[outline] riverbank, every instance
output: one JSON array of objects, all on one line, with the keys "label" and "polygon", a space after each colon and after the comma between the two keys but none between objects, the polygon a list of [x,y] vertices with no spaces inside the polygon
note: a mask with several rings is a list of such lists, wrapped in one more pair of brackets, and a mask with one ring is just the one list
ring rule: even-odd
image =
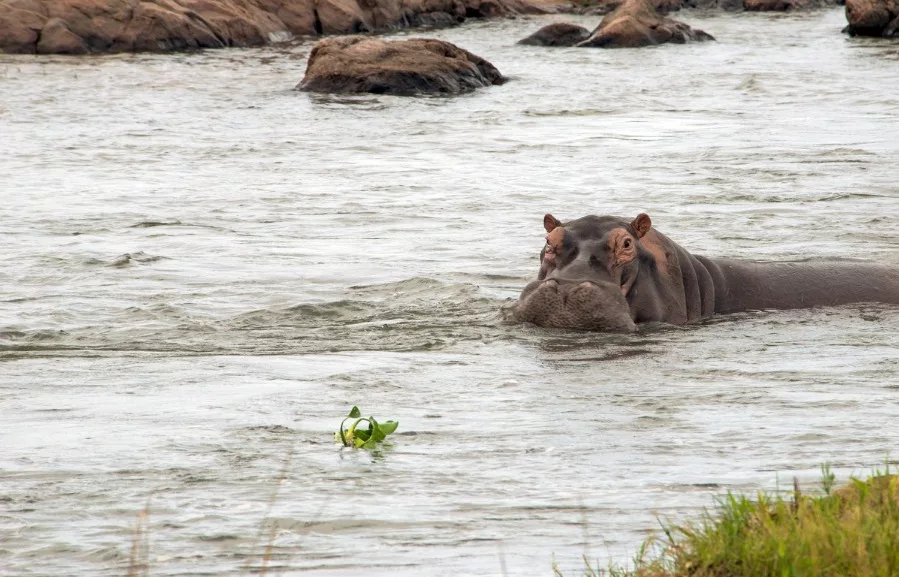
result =
[{"label": "riverbank", "polygon": [[[720,503],[716,513],[707,513],[697,521],[665,527],[661,539],[653,538],[646,542],[634,562],[634,570],[610,567],[610,577],[744,577],[810,575],[821,577],[843,577],[854,576],[887,577],[895,574],[899,559],[899,475],[875,474],[866,480],[852,479],[848,485],[832,492],[833,476],[825,467],[821,485],[823,494],[816,496],[803,495],[796,482],[792,496],[758,494],[755,499],[742,495],[728,494]],[[586,574],[592,577],[602,573],[587,564]]]}]

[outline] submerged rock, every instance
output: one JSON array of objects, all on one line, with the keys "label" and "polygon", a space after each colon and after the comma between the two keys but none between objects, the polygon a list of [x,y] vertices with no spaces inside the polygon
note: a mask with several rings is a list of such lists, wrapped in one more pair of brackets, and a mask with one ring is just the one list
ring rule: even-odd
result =
[{"label": "submerged rock", "polygon": [[858,35],[891,38],[899,38],[899,0],[846,0],[845,9],[848,25],[843,31],[852,35]]},{"label": "submerged rock", "polygon": [[188,49],[259,45],[286,39],[293,35],[348,34],[386,30],[421,25],[449,25],[459,23],[469,17],[491,17],[522,13],[537,14],[553,12],[570,6],[569,0],[2,0],[0,4],[0,52],[77,54],[140,51],[166,51]]},{"label": "submerged rock", "polygon": [[480,57],[445,41],[426,39],[414,39],[398,41],[387,41],[376,38],[347,36],[326,39],[317,43],[310,54],[304,79],[297,88],[305,91],[331,93],[369,93],[403,95],[428,94],[459,94],[495,84],[501,84],[506,80],[492,64]]},{"label": "submerged rock", "polygon": [[545,26],[530,36],[519,41],[519,44],[542,46],[561,46],[563,47],[576,45],[590,37],[590,31],[581,26],[565,23],[556,23]]}]

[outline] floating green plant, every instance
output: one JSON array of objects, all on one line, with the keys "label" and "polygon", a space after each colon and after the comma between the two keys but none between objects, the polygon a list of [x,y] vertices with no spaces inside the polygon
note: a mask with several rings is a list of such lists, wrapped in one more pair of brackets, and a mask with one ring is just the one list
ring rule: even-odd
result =
[{"label": "floating green plant", "polygon": [[[398,421],[387,421],[379,423],[374,417],[363,418],[358,407],[354,406],[347,417],[342,422],[339,430],[335,435],[335,440],[341,442],[345,446],[359,448],[373,448],[396,430],[398,425]],[[347,421],[355,419],[350,426],[346,428]]]}]

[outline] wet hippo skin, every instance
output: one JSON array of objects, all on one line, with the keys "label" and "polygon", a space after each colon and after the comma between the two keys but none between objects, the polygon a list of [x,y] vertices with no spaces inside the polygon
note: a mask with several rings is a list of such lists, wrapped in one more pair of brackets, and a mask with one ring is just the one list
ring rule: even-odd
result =
[{"label": "wet hippo skin", "polygon": [[899,303],[899,269],[875,263],[838,261],[790,262],[758,262],[728,259],[712,259],[692,254],[653,228],[649,215],[641,214],[631,221],[614,216],[587,216],[564,223],[547,213],[543,221],[547,233],[537,280],[525,286],[513,313],[517,320],[548,327],[620,331],[633,331],[638,323],[657,322],[684,324],[710,317],[714,314],[766,309],[793,309],[863,302]]}]

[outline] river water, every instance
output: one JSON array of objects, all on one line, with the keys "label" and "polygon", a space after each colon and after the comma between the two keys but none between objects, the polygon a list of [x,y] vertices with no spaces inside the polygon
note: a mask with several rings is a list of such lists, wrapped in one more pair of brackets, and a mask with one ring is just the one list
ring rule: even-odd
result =
[{"label": "river water", "polygon": [[[579,574],[580,557],[625,562],[661,519],[687,519],[729,490],[754,492],[816,482],[820,463],[830,461],[840,481],[867,473],[896,454],[899,389],[899,308],[881,305],[736,315],[685,328],[655,326],[627,336],[548,330],[507,323],[502,312],[537,271],[546,211],[564,220],[588,214],[651,215],[657,228],[698,254],[758,259],[859,258],[899,264],[899,44],[843,36],[844,15],[837,9],[795,15],[680,12],[675,16],[718,37],[717,43],[629,50],[543,49],[513,44],[553,18],[492,21],[432,32],[493,61],[511,82],[457,98],[336,97],[296,93],[311,44],[173,55],[125,55],[89,58],[0,56],[0,575],[124,575],[144,506],[151,575],[247,575],[266,564],[268,574],[373,575],[550,575],[553,557],[567,576]],[[377,418],[401,422],[394,439],[377,452],[341,450],[331,436],[354,403]],[[599,18],[568,17],[591,27]]]}]

